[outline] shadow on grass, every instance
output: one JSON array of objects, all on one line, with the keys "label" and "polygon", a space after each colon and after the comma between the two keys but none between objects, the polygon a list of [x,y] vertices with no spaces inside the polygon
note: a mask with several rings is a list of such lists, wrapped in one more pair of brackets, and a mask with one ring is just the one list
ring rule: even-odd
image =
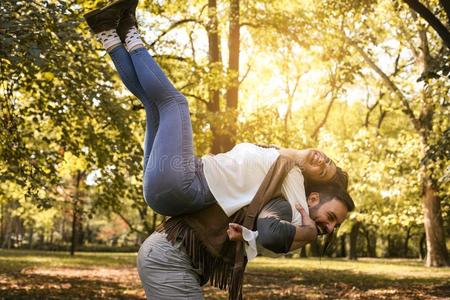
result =
[{"label": "shadow on grass", "polygon": [[[140,286],[136,286],[135,289],[130,289],[130,282],[124,282],[123,283],[87,278],[59,278],[55,276],[39,275],[40,274],[7,276],[6,284],[0,281],[0,299],[4,300],[29,299],[122,299],[143,299],[143,290],[140,295]],[[135,285],[140,285],[137,281]]]},{"label": "shadow on grass", "polygon": [[20,272],[23,269],[29,267],[52,267],[65,266],[82,267],[105,266],[112,267],[135,266],[136,262],[136,254],[132,253],[87,253],[79,252],[72,256],[66,252],[37,251],[15,250],[0,250],[0,274],[7,274]]},{"label": "shadow on grass", "polygon": [[309,299],[313,298],[328,299],[356,298],[363,299],[391,298],[398,299],[431,299],[442,298],[448,299],[450,295],[450,279],[440,278],[409,278],[393,279],[378,275],[359,273],[349,270],[315,270],[285,269],[274,269],[260,268],[256,266],[246,273],[244,292],[246,299]]}]

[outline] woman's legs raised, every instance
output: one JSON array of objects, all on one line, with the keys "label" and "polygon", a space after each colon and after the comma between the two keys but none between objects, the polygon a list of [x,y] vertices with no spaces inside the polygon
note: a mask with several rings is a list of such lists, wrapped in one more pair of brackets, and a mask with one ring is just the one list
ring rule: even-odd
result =
[{"label": "woman's legs raised", "polygon": [[123,45],[121,44],[116,46],[108,52],[123,82],[128,89],[132,93],[143,103],[146,114],[146,124],[144,146],[144,161],[143,166],[145,175],[146,167],[153,145],[158,128],[159,120],[159,114],[156,106],[147,96],[137,77],[130,55]]},{"label": "woman's legs raised", "polygon": [[159,113],[159,125],[145,173],[144,180],[144,195],[147,202],[157,212],[167,215],[176,215],[194,211],[202,208],[204,204],[204,182],[199,182],[198,165],[199,163],[194,155],[193,150],[192,128],[187,100],[172,84],[145,48],[141,47],[130,52],[131,57],[139,80],[146,94],[157,106]]},{"label": "woman's legs raised", "polygon": [[[103,44],[110,55],[124,83],[143,103],[147,114],[144,166],[144,195],[147,203],[157,212],[167,215],[176,215],[193,212],[203,208],[215,202],[214,198],[208,188],[202,169],[201,161],[195,157],[193,151],[192,130],[187,100],[183,95],[174,88],[161,69],[142,45],[143,45],[135,26],[135,19],[134,14],[136,3],[132,1],[126,2],[121,1],[102,9],[87,14],[86,19],[91,28]],[[121,44],[124,40],[127,45],[128,53]],[[115,29],[120,29],[120,37]]]}]

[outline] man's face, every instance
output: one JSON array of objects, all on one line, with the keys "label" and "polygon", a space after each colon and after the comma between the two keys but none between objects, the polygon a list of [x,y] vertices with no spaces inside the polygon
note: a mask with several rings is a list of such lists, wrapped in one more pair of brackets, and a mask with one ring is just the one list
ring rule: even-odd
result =
[{"label": "man's face", "polygon": [[331,200],[326,202],[320,203],[320,199],[314,199],[313,198],[311,202],[309,198],[313,197],[319,197],[317,193],[311,193],[310,197],[307,198],[310,205],[309,210],[311,219],[315,221],[319,232],[319,235],[331,233],[334,229],[334,228],[339,226],[346,219],[348,212],[346,206],[340,201],[335,198]]}]

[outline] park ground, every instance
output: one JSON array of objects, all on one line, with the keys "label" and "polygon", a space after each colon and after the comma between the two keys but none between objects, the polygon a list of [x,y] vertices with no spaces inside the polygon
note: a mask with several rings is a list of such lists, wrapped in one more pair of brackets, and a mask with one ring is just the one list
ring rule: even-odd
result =
[{"label": "park ground", "polygon": [[[450,299],[450,268],[425,268],[421,262],[414,260],[361,259],[356,262],[344,260],[328,259],[310,259],[258,258],[249,264],[245,277],[244,294],[246,299]],[[0,250],[0,299],[145,299],[135,267],[136,253],[77,253],[73,258],[66,253],[50,252]],[[215,288],[205,286],[205,299],[226,299],[226,293]]]}]

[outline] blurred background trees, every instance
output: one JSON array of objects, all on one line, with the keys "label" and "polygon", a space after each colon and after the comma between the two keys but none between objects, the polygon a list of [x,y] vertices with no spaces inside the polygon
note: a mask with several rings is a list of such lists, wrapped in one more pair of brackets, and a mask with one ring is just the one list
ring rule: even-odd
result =
[{"label": "blurred background trees", "polygon": [[[198,155],[227,151],[237,142],[245,141],[298,148],[315,147],[322,149],[350,174],[350,190],[358,208],[336,234],[334,246],[325,253],[330,256],[421,257],[430,266],[448,265],[446,238],[450,233],[449,214],[450,206],[449,85],[449,50],[443,29],[449,29],[448,8],[445,1],[420,1],[441,25],[439,30],[410,5],[418,1],[292,1],[193,0],[189,1],[140,1],[138,16],[140,28],[149,49],[174,83],[188,98],[192,115],[195,143]],[[138,101],[127,92],[114,72],[110,60],[83,22],[82,14],[106,1],[42,1],[5,1],[0,4],[2,14],[0,60],[1,75],[0,218],[0,244],[4,247],[34,247],[76,250],[91,247],[138,245],[164,218],[153,213],[143,202],[141,176],[144,112]],[[308,255],[319,255],[322,242],[318,241],[302,252]]]}]

